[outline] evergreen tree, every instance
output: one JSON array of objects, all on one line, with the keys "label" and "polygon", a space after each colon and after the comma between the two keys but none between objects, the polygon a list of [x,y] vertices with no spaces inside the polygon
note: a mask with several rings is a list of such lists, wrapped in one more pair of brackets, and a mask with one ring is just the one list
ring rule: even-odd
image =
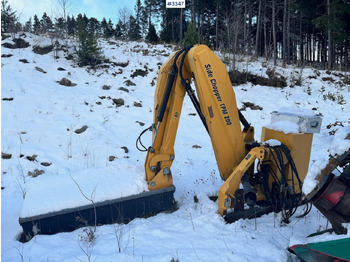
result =
[{"label": "evergreen tree", "polygon": [[111,20],[112,19],[109,19],[107,25],[106,29],[105,36],[109,38],[113,36],[114,34],[113,24]]},{"label": "evergreen tree", "polygon": [[91,19],[90,17],[87,27],[88,32],[92,35],[99,35],[101,32],[101,28],[100,23],[97,19],[92,17]]},{"label": "evergreen tree", "polygon": [[[136,24],[134,30],[138,31],[136,33],[138,37],[137,36],[137,40],[141,38],[141,31],[142,17],[142,13],[144,8],[141,3],[141,0],[137,0],[135,6],[135,22]],[[132,22],[130,21],[130,28]],[[131,20],[131,16],[130,19]]]},{"label": "evergreen tree", "polygon": [[168,43],[172,42],[172,32],[170,28],[171,27],[165,26],[160,33],[160,40],[163,42]]},{"label": "evergreen tree", "polygon": [[98,47],[98,44],[93,35],[88,32],[87,27],[86,21],[83,16],[79,13],[77,20],[77,29],[78,43],[78,47],[75,47],[75,54],[77,55],[78,59],[78,64],[79,66],[90,65],[95,65],[100,64],[103,58],[101,49],[102,48]]},{"label": "evergreen tree", "polygon": [[147,9],[143,7],[141,13],[140,22],[140,26],[141,34],[142,38],[145,38],[147,34],[148,28],[149,27],[148,24],[148,14]]},{"label": "evergreen tree", "polygon": [[65,31],[65,22],[63,17],[58,17],[60,18],[55,18],[55,27],[56,31],[63,32]]},{"label": "evergreen tree", "polygon": [[129,21],[129,29],[128,36],[129,40],[135,41],[140,39],[140,30],[137,23],[136,19],[132,16],[130,16]]},{"label": "evergreen tree", "polygon": [[67,18],[67,25],[68,35],[74,35],[75,33],[76,22],[74,16],[72,15],[71,19],[68,15]]},{"label": "evergreen tree", "polygon": [[29,20],[25,23],[23,30],[26,32],[32,32],[32,19],[30,16]]},{"label": "evergreen tree", "polygon": [[197,34],[195,25],[192,23],[191,22],[188,26],[187,30],[184,35],[184,46],[187,46],[191,44],[198,44],[199,42],[198,34]]},{"label": "evergreen tree", "polygon": [[159,38],[156,32],[155,26],[151,23],[149,27],[148,33],[146,39],[149,42],[155,44],[159,41]]},{"label": "evergreen tree", "polygon": [[107,21],[105,17],[104,16],[101,22],[101,31],[102,35],[106,36],[107,30]]},{"label": "evergreen tree", "polygon": [[51,18],[45,13],[47,12],[44,12],[41,20],[40,21],[41,25],[41,29],[43,33],[44,33],[48,32],[51,28],[52,30],[53,24]]},{"label": "evergreen tree", "polygon": [[8,1],[6,0],[2,0],[1,3],[1,31],[2,33],[9,32],[14,29],[18,20],[16,13],[18,11],[13,11],[10,5],[8,5]]},{"label": "evergreen tree", "polygon": [[118,39],[123,39],[124,35],[123,37],[123,24],[121,20],[119,18],[117,25],[116,23],[115,33],[115,37]]},{"label": "evergreen tree", "polygon": [[33,30],[35,34],[39,34],[41,31],[41,24],[36,14],[35,13],[34,18]]}]

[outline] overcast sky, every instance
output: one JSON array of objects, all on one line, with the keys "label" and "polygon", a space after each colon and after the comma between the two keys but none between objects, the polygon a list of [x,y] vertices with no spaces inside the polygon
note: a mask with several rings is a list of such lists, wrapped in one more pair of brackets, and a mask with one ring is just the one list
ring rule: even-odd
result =
[{"label": "overcast sky", "polygon": [[[125,7],[129,9],[132,15],[134,14],[134,7],[136,0],[67,0],[72,5],[69,9],[69,14],[75,16],[80,13],[84,14],[85,13],[87,17],[96,17],[100,22],[104,16],[106,19],[111,18],[113,23],[117,23],[119,16],[118,10],[119,10]],[[36,14],[40,20],[45,11],[52,19],[58,17],[62,9],[59,9],[57,4],[58,0],[8,0],[8,4],[12,7],[13,10],[16,10],[20,20],[23,23],[27,21]]]}]

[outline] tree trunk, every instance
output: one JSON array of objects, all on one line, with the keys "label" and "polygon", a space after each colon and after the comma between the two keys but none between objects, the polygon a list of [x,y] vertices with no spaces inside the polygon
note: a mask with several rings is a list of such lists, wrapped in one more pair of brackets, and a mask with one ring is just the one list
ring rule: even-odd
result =
[{"label": "tree trunk", "polygon": [[327,5],[328,23],[328,55],[327,53],[328,58],[327,69],[329,69],[329,70],[333,68],[333,60],[332,43],[332,37],[330,25],[330,0],[327,0]]},{"label": "tree trunk", "polygon": [[277,60],[277,51],[276,34],[276,28],[275,17],[276,13],[275,6],[275,0],[272,0],[272,27],[273,43],[273,52],[274,66],[276,66]]},{"label": "tree trunk", "polygon": [[291,52],[290,31],[290,0],[288,0],[287,9],[287,25],[286,30],[287,30],[286,34],[287,42],[287,63],[290,63],[291,59]]},{"label": "tree trunk", "polygon": [[267,45],[268,42],[267,37],[267,25],[266,8],[266,0],[264,0],[264,6],[263,19],[263,23],[264,39],[264,52],[266,61],[267,61],[269,57],[269,53]]},{"label": "tree trunk", "polygon": [[244,21],[243,30],[243,54],[246,54],[247,50],[247,0],[244,0],[244,12],[243,23]]},{"label": "tree trunk", "polygon": [[302,14],[299,10],[299,52],[300,66],[303,66],[303,60],[304,56],[303,51],[304,46],[303,45],[303,35],[302,31],[303,33],[302,26]]},{"label": "tree trunk", "polygon": [[216,45],[215,49],[218,50],[218,30],[219,14],[219,0],[217,0],[216,3]]},{"label": "tree trunk", "polygon": [[174,19],[173,10],[175,9],[171,9],[171,19],[172,33],[172,39],[173,43],[175,40],[175,36],[174,23]]},{"label": "tree trunk", "polygon": [[180,25],[179,40],[180,44],[182,44],[183,28],[182,29],[183,25],[182,12],[182,8],[180,8]]},{"label": "tree trunk", "polygon": [[191,20],[194,25],[196,24],[195,21],[195,0],[192,0],[191,9]]},{"label": "tree trunk", "polygon": [[259,52],[258,54],[259,38],[260,29],[261,13],[261,4],[262,0],[259,0],[258,14],[257,17],[257,27],[256,31],[255,46],[255,54],[257,58],[259,54]]},{"label": "tree trunk", "polygon": [[286,59],[287,59],[286,55],[287,51],[286,52],[287,46],[287,12],[287,0],[284,0],[283,17],[283,36],[282,53],[283,63],[283,67],[285,67],[286,63]]}]

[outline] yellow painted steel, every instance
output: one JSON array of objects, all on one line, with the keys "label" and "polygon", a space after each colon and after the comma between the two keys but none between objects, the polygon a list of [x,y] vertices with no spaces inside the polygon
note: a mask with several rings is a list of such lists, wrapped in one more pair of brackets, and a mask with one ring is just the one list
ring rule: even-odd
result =
[{"label": "yellow painted steel", "polygon": [[[230,174],[234,166],[238,165],[245,154],[245,145],[239,119],[234,91],[225,66],[221,60],[206,46],[202,45],[197,45],[189,51],[184,62],[183,73],[185,79],[191,80],[193,77],[201,110],[206,120],[218,166],[221,177],[225,180]],[[157,113],[161,105],[167,85],[175,54],[173,54],[161,68],[159,72],[157,84],[155,92],[154,121],[155,127],[153,131],[153,135],[154,145],[147,155],[145,163],[146,177],[150,191],[171,185],[170,176],[162,174],[161,170],[171,167],[174,154],[174,145],[183,101],[186,91],[178,74],[174,84],[162,123],[157,122]],[[182,55],[180,55],[178,61],[181,61]]]},{"label": "yellow painted steel", "polygon": [[219,171],[223,180],[226,180],[231,173],[233,167],[237,166],[241,161],[246,153],[236,102],[235,94],[225,66],[223,62],[206,46],[201,45],[191,49],[187,56],[186,63],[194,75],[196,89],[201,108],[206,120]]},{"label": "yellow painted steel", "polygon": [[255,147],[242,159],[240,163],[232,172],[229,177],[220,188],[218,195],[218,211],[221,216],[226,215],[228,209],[235,207],[235,199],[234,194],[239,187],[241,182],[242,177],[247,170],[253,165],[256,159],[262,160],[266,158],[265,157],[266,152],[264,147]]},{"label": "yellow painted steel", "polygon": [[[279,141],[288,147],[291,151],[291,157],[292,157],[299,175],[300,180],[304,181],[305,178],[308,171],[309,162],[310,158],[312,142],[313,138],[313,134],[295,133],[286,134],[282,132],[262,127],[261,141],[266,141],[271,139],[275,139]],[[286,165],[285,170],[287,180],[290,186],[292,186],[292,177],[291,167],[289,163],[285,161]],[[295,185],[295,193],[302,193],[298,185]]]}]

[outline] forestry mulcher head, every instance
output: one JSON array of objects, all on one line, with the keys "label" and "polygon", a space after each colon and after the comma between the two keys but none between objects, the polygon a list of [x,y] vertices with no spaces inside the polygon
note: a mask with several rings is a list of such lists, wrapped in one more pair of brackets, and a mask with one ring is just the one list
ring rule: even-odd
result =
[{"label": "forestry mulcher head", "polygon": [[[341,225],[344,223],[350,223],[350,149],[337,157],[331,157],[327,165],[316,178],[319,182],[315,188],[307,197],[312,204],[329,220],[332,225],[332,231],[338,234],[347,234],[347,229]],[[340,175],[336,176],[333,173],[336,169],[341,171]],[[347,138],[350,139],[350,133]]]},{"label": "forestry mulcher head", "polygon": [[[307,195],[307,197],[312,204],[330,221],[332,228],[309,235],[308,237],[318,236],[327,232],[334,232],[337,234],[347,234],[347,229],[341,224],[350,222],[350,149],[345,152],[335,157],[331,157],[326,167],[318,175],[315,179],[319,182],[312,192]],[[350,238],[344,238],[335,240],[304,244],[300,244],[289,247],[287,250],[306,262],[323,261],[350,261],[350,255],[349,250],[350,242]],[[332,173],[336,170],[340,171],[340,175],[336,176]],[[350,139],[350,133],[347,138]]]}]

